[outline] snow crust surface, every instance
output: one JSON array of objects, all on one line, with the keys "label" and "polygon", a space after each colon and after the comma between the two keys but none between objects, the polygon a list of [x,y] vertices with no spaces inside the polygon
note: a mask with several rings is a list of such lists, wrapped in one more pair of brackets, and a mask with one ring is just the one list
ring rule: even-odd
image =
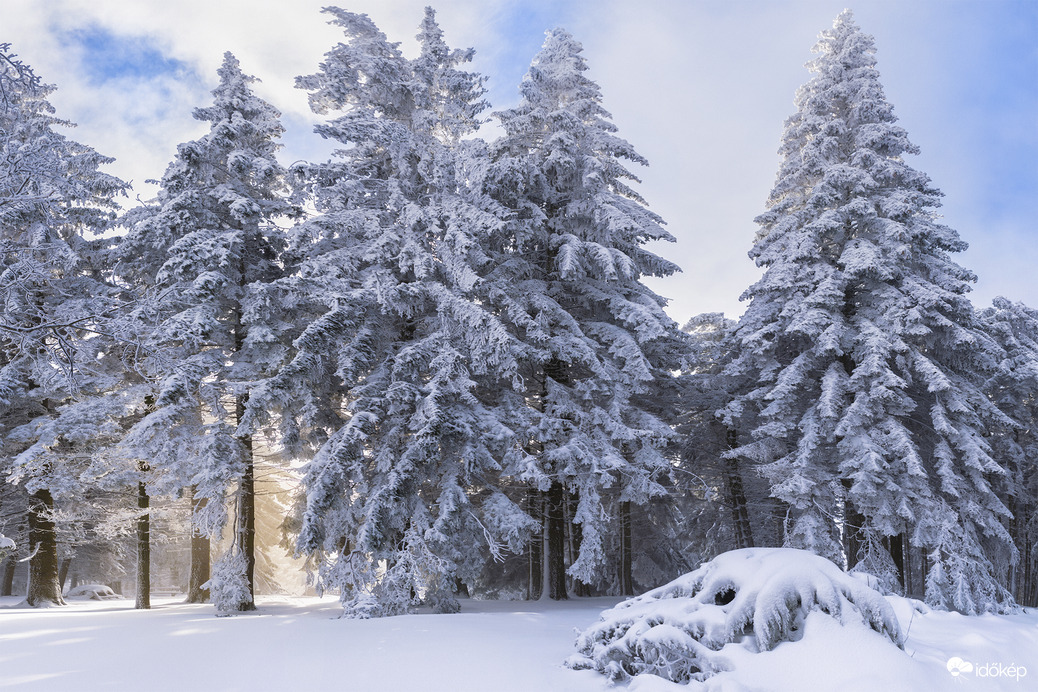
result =
[{"label": "snow crust surface", "polygon": [[[618,599],[576,599],[563,603],[462,601],[462,613],[451,615],[419,614],[369,620],[338,619],[341,609],[338,599],[260,597],[256,613],[218,618],[212,605],[186,605],[174,598],[153,598],[153,610],[135,612],[132,599],[70,602],[67,606],[39,610],[23,607],[21,597],[0,598],[0,690],[230,690],[348,689],[382,692],[623,692],[1028,692],[1038,684],[1038,610],[1007,616],[968,616],[930,610],[914,600],[887,597],[906,637],[903,651],[863,624],[840,624],[821,613],[807,615],[800,641],[780,643],[769,651],[755,654],[735,645],[725,649],[731,669],[702,682],[678,686],[654,675],[636,675],[628,685],[612,683],[598,672],[567,670],[561,662],[572,652],[575,632],[587,628]],[[985,662],[1027,668],[1023,677],[977,677]],[[974,671],[953,677],[946,664],[955,656],[974,665]]]}]

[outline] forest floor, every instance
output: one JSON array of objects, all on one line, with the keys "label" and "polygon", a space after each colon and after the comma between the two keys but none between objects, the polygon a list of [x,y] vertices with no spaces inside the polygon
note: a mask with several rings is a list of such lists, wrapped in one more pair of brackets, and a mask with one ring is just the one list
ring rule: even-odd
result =
[{"label": "forest floor", "polygon": [[184,605],[179,598],[154,598],[151,611],[134,611],[133,600],[71,601],[64,607],[29,609],[16,598],[0,598],[0,690],[174,690],[263,692],[269,690],[327,689],[388,692],[598,692],[627,689],[631,692],[763,692],[848,691],[871,692],[1022,692],[1038,688],[1038,610],[1015,615],[967,617],[952,613],[918,613],[906,599],[891,599],[907,637],[904,653],[869,629],[840,626],[826,617],[808,617],[802,641],[778,645],[773,651],[734,658],[734,670],[714,676],[708,685],[677,686],[647,674],[614,686],[597,672],[568,670],[561,664],[572,653],[576,633],[596,621],[600,612],[618,602],[615,598],[574,599],[566,602],[464,601],[462,613],[454,615],[419,614],[371,620],[340,620],[337,598],[260,597],[256,613],[217,618],[211,605]]}]

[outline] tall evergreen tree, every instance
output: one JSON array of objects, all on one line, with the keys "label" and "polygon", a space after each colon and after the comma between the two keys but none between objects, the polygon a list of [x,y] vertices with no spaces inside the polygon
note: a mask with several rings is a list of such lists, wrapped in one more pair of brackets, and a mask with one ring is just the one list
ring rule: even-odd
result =
[{"label": "tall evergreen tree", "polygon": [[144,417],[122,442],[126,451],[157,466],[152,482],[161,493],[189,490],[194,502],[196,539],[216,534],[224,521],[224,493],[234,484],[234,543],[221,584],[230,601],[217,604],[224,610],[254,609],[255,531],[255,456],[253,431],[243,424],[251,384],[282,358],[285,345],[272,336],[272,310],[264,287],[282,273],[277,257],[283,242],[277,219],[294,215],[296,207],[287,199],[286,172],[276,159],[281,133],[280,113],[250,90],[255,78],[243,74],[235,56],[225,53],[212,106],[196,109],[193,116],[211,127],[201,139],[179,145],[177,155],[163,176],[157,201],[129,212],[124,222],[130,229],[120,246],[117,273],[142,293],[135,316],[146,332],[148,351],[137,367],[158,387]]},{"label": "tall evergreen tree", "polygon": [[1006,523],[1019,557],[1015,564],[1001,565],[1008,573],[1007,587],[1020,605],[1031,606],[1038,604],[1038,310],[1000,297],[994,300],[992,306],[979,312],[987,332],[1005,351],[997,370],[987,383],[985,389],[992,401],[1014,421],[1015,425],[989,431],[996,458],[1000,459],[1008,471],[999,490],[1012,513]]},{"label": "tall evergreen tree", "polygon": [[320,564],[320,584],[339,588],[348,615],[365,616],[399,613],[419,598],[443,612],[458,607],[453,595],[457,579],[472,580],[485,560],[487,540],[504,520],[522,513],[489,487],[509,434],[493,416],[475,379],[488,373],[514,370],[506,332],[472,298],[478,267],[484,261],[479,236],[498,221],[470,201],[458,160],[470,145],[461,139],[475,130],[484,107],[482,77],[459,69],[473,53],[448,49],[431,10],[427,10],[418,37],[422,53],[409,61],[366,16],[327,7],[332,23],[342,28],[347,39],[327,54],[318,73],[298,78],[297,85],[309,91],[313,111],[336,116],[317,128],[317,132],[344,145],[329,162],[300,167],[299,173],[318,214],[294,230],[288,256],[298,272],[279,283],[301,329],[292,361],[256,395],[257,414],[278,412],[284,436],[301,451],[317,450],[305,471],[306,506],[297,547]]},{"label": "tall evergreen tree", "polygon": [[643,247],[652,240],[673,240],[629,183],[637,180],[623,162],[647,163],[618,135],[604,108],[599,87],[587,77],[581,45],[565,30],[551,30],[520,87],[522,101],[516,108],[495,114],[506,134],[491,146],[493,162],[485,180],[488,192],[501,207],[506,222],[490,238],[491,263],[480,285],[481,299],[496,312],[522,347],[516,351],[523,390],[502,389],[502,412],[521,443],[507,460],[506,472],[529,488],[531,507],[538,508],[544,536],[543,592],[552,599],[566,598],[565,501],[572,493],[578,500],[571,518],[580,540],[567,573],[582,583],[596,584],[606,558],[603,545],[606,516],[621,514],[625,502],[643,503],[665,492],[659,481],[670,469],[664,450],[672,434],[664,413],[670,372],[678,369],[683,337],[664,309],[665,301],[641,283],[642,277],[672,275],[678,268]]},{"label": "tall evergreen tree", "polygon": [[982,329],[966,296],[974,276],[951,259],[967,245],[934,214],[941,196],[926,175],[910,167],[902,157],[919,152],[898,124],[875,70],[873,39],[858,28],[846,10],[814,46],[818,57],[808,65],[815,76],[796,93],[797,112],[785,122],[779,172],[750,255],[766,272],[742,297],[751,302],[736,331],[737,352],[727,372],[752,384],[729,403],[725,415],[750,421],[751,429],[739,453],[761,464],[776,497],[788,504],[786,542],[897,580],[910,558],[928,564],[924,597],[931,604],[972,613],[1001,607],[1008,597],[993,566],[1013,547],[1001,520],[1008,512],[991,485],[1005,474],[983,433],[1004,418],[985,397],[979,385],[997,362],[998,348]]},{"label": "tall evergreen tree", "polygon": [[[31,439],[12,439],[11,432],[27,422],[52,417],[60,404],[81,392],[95,389],[103,375],[96,370],[96,336],[103,331],[112,306],[110,288],[103,280],[98,259],[99,244],[86,238],[107,229],[114,217],[115,197],[125,192],[126,184],[98,169],[112,160],[56,131],[72,124],[57,117],[47,98],[53,90],[11,52],[10,44],[0,44],[0,435],[6,453],[13,455],[32,443]],[[55,530],[51,515],[59,470],[57,457],[46,457],[5,469],[29,489],[30,586],[28,604],[61,603]]]}]

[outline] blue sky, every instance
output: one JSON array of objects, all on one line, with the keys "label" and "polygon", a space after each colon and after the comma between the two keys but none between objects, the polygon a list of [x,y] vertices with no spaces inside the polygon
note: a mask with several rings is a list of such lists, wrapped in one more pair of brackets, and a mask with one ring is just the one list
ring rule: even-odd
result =
[{"label": "blue sky", "polygon": [[[549,27],[564,26],[583,42],[589,67],[621,132],[650,162],[639,188],[679,242],[655,249],[683,266],[684,274],[652,285],[672,301],[671,315],[680,322],[701,311],[723,311],[735,317],[744,309],[737,296],[760,274],[746,255],[774,178],[782,121],[792,113],[794,92],[811,77],[804,67],[816,38],[849,0],[454,0],[434,5],[450,45],[477,48],[474,69],[486,74],[493,108],[514,106],[519,82]],[[111,171],[133,182],[139,196],[154,194],[144,179],[160,177],[178,143],[199,136],[204,129],[190,117],[194,107],[207,105],[224,50],[234,51],[246,72],[260,76],[259,93],[282,110],[286,127],[284,161],[324,157],[330,147],[311,133],[315,120],[292,78],[314,71],[322,56],[341,36],[318,12],[330,0],[49,0],[5,0],[1,36],[57,90],[52,98],[60,116],[79,124],[75,138],[116,159]],[[1038,284],[1032,277],[1038,264],[1038,0],[861,0],[850,4],[861,27],[876,38],[878,66],[889,101],[922,154],[909,161],[945,192],[944,217],[972,247],[957,260],[979,275],[973,300],[981,306],[998,294],[1038,307]],[[386,34],[411,53],[424,2],[416,0],[360,0],[340,3],[344,8],[369,13]]]},{"label": "blue sky", "polygon": [[77,54],[83,73],[92,84],[102,84],[109,81],[126,79],[149,80],[163,76],[172,76],[184,80],[200,79],[199,75],[193,72],[188,64],[166,55],[156,43],[145,36],[126,36],[114,33],[110,30],[96,23],[70,29],[60,34],[61,40]]}]

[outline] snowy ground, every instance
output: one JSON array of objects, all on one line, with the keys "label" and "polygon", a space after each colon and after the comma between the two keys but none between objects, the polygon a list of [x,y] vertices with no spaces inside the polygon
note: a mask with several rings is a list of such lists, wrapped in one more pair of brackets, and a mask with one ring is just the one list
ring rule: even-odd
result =
[{"label": "snowy ground", "polygon": [[[561,603],[495,602],[465,601],[461,615],[423,614],[363,621],[339,619],[336,599],[261,597],[258,613],[217,619],[211,606],[184,605],[174,598],[155,598],[152,611],[134,611],[132,600],[70,602],[68,607],[35,610],[21,607],[17,598],[0,598],[0,690],[240,690],[247,691],[317,689],[440,692],[602,692],[619,689],[596,673],[563,669],[562,661],[573,652],[574,630],[586,628],[619,599],[578,599]],[[909,632],[904,654],[866,629],[841,628],[823,616],[810,616],[803,640],[733,662],[736,669],[715,678],[707,689],[718,692],[774,691],[909,692],[1021,692],[1038,689],[1038,613],[971,618],[949,613],[914,614],[909,601],[893,599],[903,629]],[[642,676],[630,684],[630,692],[689,689]],[[954,677],[946,664],[954,656],[962,660]],[[1012,665],[1018,676],[1006,675]]]}]

